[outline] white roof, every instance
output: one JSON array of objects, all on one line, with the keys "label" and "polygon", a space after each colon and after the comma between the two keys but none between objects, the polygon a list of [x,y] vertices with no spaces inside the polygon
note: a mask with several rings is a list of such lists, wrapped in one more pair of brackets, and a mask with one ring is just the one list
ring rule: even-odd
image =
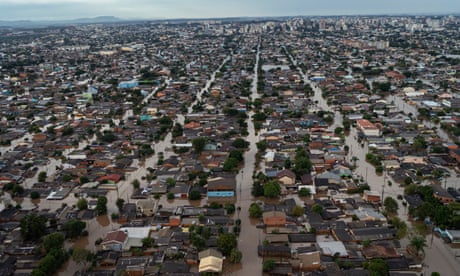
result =
[{"label": "white roof", "polygon": [[343,243],[344,242],[336,241],[329,241],[327,242],[318,242],[318,245],[321,249],[324,255],[328,255],[333,256],[338,253],[340,257],[344,257],[348,256],[348,253]]},{"label": "white roof", "polygon": [[128,238],[144,238],[148,237],[151,230],[151,227],[125,227],[118,229],[125,232],[128,234]]},{"label": "white roof", "polygon": [[223,259],[212,256],[209,256],[205,258],[204,257],[201,261],[200,259],[199,269],[199,273],[206,272],[221,272],[222,270]]}]

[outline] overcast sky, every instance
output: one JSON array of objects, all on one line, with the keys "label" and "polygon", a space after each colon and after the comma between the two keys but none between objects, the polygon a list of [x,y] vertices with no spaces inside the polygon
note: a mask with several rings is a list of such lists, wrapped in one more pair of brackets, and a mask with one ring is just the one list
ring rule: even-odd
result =
[{"label": "overcast sky", "polygon": [[106,16],[114,16],[126,19],[177,18],[198,18],[221,17],[257,16],[329,15],[380,14],[397,14],[408,13],[412,14],[429,13],[460,13],[460,0],[175,0],[0,0],[0,20],[72,19],[85,17]]}]

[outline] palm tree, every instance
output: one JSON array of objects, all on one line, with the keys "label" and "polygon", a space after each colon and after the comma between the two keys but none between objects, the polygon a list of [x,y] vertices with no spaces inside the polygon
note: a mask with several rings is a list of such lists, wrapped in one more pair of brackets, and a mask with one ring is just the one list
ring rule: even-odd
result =
[{"label": "palm tree", "polygon": [[421,236],[416,236],[412,238],[410,242],[410,246],[416,251],[416,255],[418,256],[420,252],[424,252],[424,247],[426,247],[427,246],[425,238]]}]

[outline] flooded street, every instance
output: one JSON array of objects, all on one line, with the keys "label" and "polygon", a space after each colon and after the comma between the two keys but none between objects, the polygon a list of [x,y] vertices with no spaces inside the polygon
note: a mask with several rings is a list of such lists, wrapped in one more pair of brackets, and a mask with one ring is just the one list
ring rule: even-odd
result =
[{"label": "flooded street", "polygon": [[[355,127],[351,127],[350,131],[345,137],[345,145],[349,145],[349,151],[346,157],[347,162],[352,163],[353,157],[357,158],[356,165],[355,174],[361,177],[368,183],[372,190],[376,191],[383,195],[383,198],[390,197],[397,199],[397,195],[404,195],[404,188],[395,183],[389,187],[388,180],[394,182],[386,172],[381,175],[376,174],[375,167],[366,161],[366,155],[369,151],[368,144],[365,140],[359,143],[357,139],[358,135],[358,131]],[[316,109],[321,110],[334,112],[334,124],[328,129],[332,131],[337,127],[343,127],[343,115],[339,112],[334,111],[327,103],[327,102],[322,96],[322,91],[315,83],[311,83],[306,75],[304,77],[305,84],[310,82],[314,92],[313,102],[316,103]],[[400,200],[398,202],[400,207],[397,214],[403,219],[407,220],[407,211],[403,207]]]},{"label": "flooded street", "polygon": [[[247,120],[249,135],[245,138],[250,143],[249,148],[244,155],[244,160],[245,164],[244,168],[240,170],[236,177],[237,185],[237,201],[236,205],[242,208],[239,217],[241,220],[241,231],[238,240],[238,248],[242,253],[243,257],[240,265],[232,265],[229,269],[225,271],[225,275],[262,275],[262,258],[258,257],[257,247],[260,243],[263,236],[262,229],[256,228],[256,224],[260,222],[259,219],[250,219],[248,210],[251,204],[255,201],[251,193],[253,181],[252,177],[256,167],[256,157],[257,149],[256,144],[259,140],[259,136],[255,132],[254,125],[252,119],[254,112],[251,111]],[[257,70],[259,61],[260,49],[260,42],[257,48],[256,60],[251,91],[251,96],[252,100],[261,97],[257,92]]]}]

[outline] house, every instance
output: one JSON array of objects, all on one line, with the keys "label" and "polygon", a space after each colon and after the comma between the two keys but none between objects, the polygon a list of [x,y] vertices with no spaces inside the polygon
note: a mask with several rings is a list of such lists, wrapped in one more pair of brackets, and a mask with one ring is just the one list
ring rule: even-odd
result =
[{"label": "house", "polygon": [[368,240],[372,241],[381,240],[390,240],[394,239],[396,233],[396,229],[391,229],[387,227],[376,227],[354,228],[350,230],[350,231],[355,241],[363,241]]},{"label": "house", "polygon": [[440,200],[440,202],[444,204],[452,202],[455,202],[455,198],[443,188],[441,186],[437,185],[431,185],[431,186],[433,190],[433,196],[439,200]]},{"label": "house", "polygon": [[325,241],[323,242],[318,242],[318,246],[319,246],[323,254],[324,255],[329,256],[333,256],[337,255],[341,257],[348,257],[348,253],[347,250],[344,245],[341,241]]},{"label": "house", "polygon": [[286,215],[284,212],[276,211],[268,211],[263,213],[263,219],[264,225],[268,227],[285,226],[286,222]]},{"label": "house", "polygon": [[398,161],[396,160],[383,160],[382,162],[385,170],[390,170],[399,169],[400,167],[400,165]]},{"label": "house", "polygon": [[169,193],[173,193],[175,198],[180,198],[184,199],[188,198],[189,190],[190,192],[190,187],[188,184],[184,183],[176,183],[176,185],[170,189]]},{"label": "house", "polygon": [[365,136],[380,136],[381,134],[381,133],[380,129],[375,126],[374,124],[369,121],[365,119],[361,119],[356,121],[357,127]]},{"label": "house", "polygon": [[279,182],[286,186],[291,186],[295,184],[296,177],[295,173],[290,170],[286,169],[285,170],[279,171],[276,176]]},{"label": "house", "polygon": [[152,199],[141,199],[136,202],[137,208],[137,209],[142,215],[147,216],[153,216],[155,212],[155,201]]},{"label": "house", "polygon": [[460,244],[460,231],[458,230],[446,230],[446,235],[448,239],[449,239],[451,243],[456,244]]},{"label": "house", "polygon": [[454,158],[457,162],[458,163],[460,163],[460,149],[456,148],[457,149],[451,149],[449,152],[450,157]]},{"label": "house", "polygon": [[277,245],[266,244],[262,245],[258,245],[258,255],[264,257],[283,257],[290,258],[291,256],[291,249],[289,246],[285,245]]},{"label": "house", "polygon": [[137,247],[138,248],[142,247],[142,240],[145,238],[149,237],[150,232],[151,230],[150,226],[145,226],[147,227],[124,227],[119,229],[119,231],[122,231],[127,234],[127,240],[123,248],[125,250],[130,250],[132,246],[133,247]]},{"label": "house", "polygon": [[103,250],[123,251],[122,250],[126,244],[128,239],[128,234],[124,231],[119,230],[115,231],[108,232],[105,238],[102,242],[101,245]]},{"label": "house", "polygon": [[304,271],[311,271],[319,269],[321,266],[321,255],[319,251],[314,251],[312,252],[299,252],[297,256],[299,261],[299,265],[298,266],[299,270]]},{"label": "house", "polygon": [[353,213],[360,221],[386,221],[386,217],[382,214],[370,208],[360,208],[354,210]]},{"label": "house", "polygon": [[368,202],[377,202],[375,203],[381,202],[381,196],[379,192],[374,190],[365,190],[363,193],[363,199]]},{"label": "house", "polygon": [[212,248],[210,248],[205,250],[198,253],[199,262],[199,273],[222,273],[223,257],[222,253]]},{"label": "house", "polygon": [[209,179],[208,182],[208,189],[207,193],[208,199],[231,198],[235,196],[236,188],[236,181],[234,177],[216,177],[218,178]]}]

